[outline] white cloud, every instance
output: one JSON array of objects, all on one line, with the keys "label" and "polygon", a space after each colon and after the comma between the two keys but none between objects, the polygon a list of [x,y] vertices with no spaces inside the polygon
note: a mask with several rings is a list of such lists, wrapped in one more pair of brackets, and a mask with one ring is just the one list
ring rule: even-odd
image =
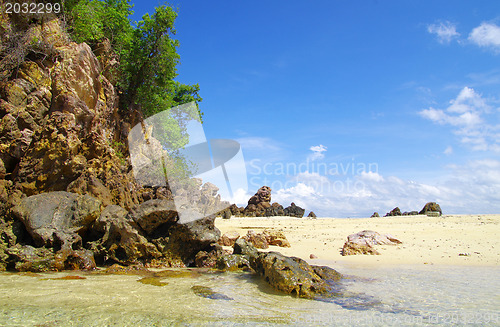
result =
[{"label": "white cloud", "polygon": [[499,120],[500,112],[492,110],[492,106],[488,104],[487,100],[473,89],[465,86],[460,92],[455,99],[451,100],[449,105],[445,110],[432,108],[432,107],[419,111],[420,116],[442,125],[449,125],[454,127],[453,132],[461,137],[461,142],[465,144],[470,145],[473,150],[492,151],[497,152],[500,147],[500,140],[499,136],[500,128]]},{"label": "white cloud", "polygon": [[453,148],[452,146],[448,146],[444,151],[443,153],[446,155],[450,155],[453,154]]},{"label": "white cloud", "polygon": [[[425,183],[414,181],[403,180],[395,176],[383,176],[377,173],[363,173],[357,176],[352,180],[330,180],[328,185],[323,185],[319,188],[300,182],[291,187],[280,189],[273,193],[273,199],[286,206],[292,201],[306,209],[306,213],[312,209],[318,216],[341,217],[366,217],[376,211],[383,215],[398,205],[402,211],[421,210],[426,202],[435,201],[440,204],[445,214],[467,214],[496,213],[500,212],[500,161],[489,159],[472,161],[462,166],[454,165],[448,167],[442,178],[434,183]],[[309,175],[309,177],[320,178],[326,177]]]},{"label": "white cloud", "polygon": [[427,31],[432,34],[436,35],[439,42],[442,43],[448,43],[453,39],[459,36],[461,34],[456,31],[456,25],[448,21],[447,21],[436,24],[431,24],[427,26]]},{"label": "white cloud", "polygon": [[487,47],[495,49],[496,51],[500,51],[500,27],[494,24],[483,22],[481,25],[473,29],[469,35],[468,39],[472,42],[479,46],[483,47]]},{"label": "white cloud", "polygon": [[240,188],[233,192],[233,197],[227,201],[233,204],[233,203],[239,206],[246,206],[248,202],[249,198],[253,195],[250,194],[245,190],[241,188]]},{"label": "white cloud", "polygon": [[367,172],[363,171],[360,176],[361,179],[369,181],[380,182],[384,181],[384,179],[381,175],[376,172],[370,172],[372,171]]},{"label": "white cloud", "polygon": [[310,160],[315,161],[313,160],[323,159],[325,155],[322,153],[327,151],[327,147],[321,144],[317,146],[311,146],[310,149],[313,153],[309,157]]}]

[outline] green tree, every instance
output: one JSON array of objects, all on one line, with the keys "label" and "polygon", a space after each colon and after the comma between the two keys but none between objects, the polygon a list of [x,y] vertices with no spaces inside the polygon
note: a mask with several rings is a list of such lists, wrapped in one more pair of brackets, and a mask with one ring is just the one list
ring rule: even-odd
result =
[{"label": "green tree", "polygon": [[[129,17],[133,12],[129,0],[65,0],[64,7],[69,16],[70,30],[76,42],[86,42],[94,44],[105,38],[110,40],[114,50],[119,55],[120,65],[120,76],[116,85],[120,93],[120,108],[122,113],[127,113],[131,108],[138,109],[147,117],[181,104],[192,102],[198,103],[203,100],[199,95],[199,84],[185,85],[175,80],[180,57],[177,51],[179,44],[178,40],[174,39],[175,31],[174,25],[177,14],[171,7],[164,5],[156,8],[153,15],[145,14],[140,21],[132,24]],[[163,143],[176,148],[182,147],[188,141],[185,132],[185,126],[181,123],[176,126],[176,120],[172,118],[162,118],[163,130],[166,131]],[[197,110],[195,116],[183,118],[201,120],[201,112]]]}]

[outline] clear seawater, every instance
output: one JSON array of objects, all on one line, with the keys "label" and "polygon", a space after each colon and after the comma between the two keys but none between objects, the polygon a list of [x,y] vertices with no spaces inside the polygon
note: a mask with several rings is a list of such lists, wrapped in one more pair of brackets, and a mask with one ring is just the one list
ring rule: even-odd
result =
[{"label": "clear seawater", "polygon": [[[348,276],[339,285],[338,292],[344,294],[329,301],[307,300],[280,294],[274,291],[257,276],[251,273],[205,273],[196,277],[166,278],[160,280],[167,285],[157,286],[137,282],[142,276],[124,275],[99,275],[80,272],[68,272],[44,274],[39,276],[5,273],[0,273],[0,326],[206,326],[289,326],[500,326],[500,267],[417,266],[365,267],[335,266],[337,270]],[[198,296],[192,291],[192,286],[207,286],[218,294],[214,299]],[[78,275],[86,278],[74,280],[52,279],[69,275]]]}]

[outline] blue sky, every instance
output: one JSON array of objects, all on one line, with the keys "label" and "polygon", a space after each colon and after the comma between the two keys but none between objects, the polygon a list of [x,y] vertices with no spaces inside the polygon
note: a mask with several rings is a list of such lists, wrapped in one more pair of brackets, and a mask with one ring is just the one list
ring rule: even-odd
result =
[{"label": "blue sky", "polygon": [[[287,206],[292,201],[321,216],[344,217],[362,217],[371,215],[375,211],[384,214],[398,205],[402,211],[420,210],[427,201],[438,201],[446,213],[500,213],[500,2],[496,1],[250,1],[174,1],[170,3],[179,10],[176,26],[181,59],[178,80],[186,84],[200,83],[205,132],[208,138],[225,138],[239,140],[247,166],[249,189],[238,193],[236,200],[241,205],[262,185],[272,186],[273,200]],[[136,1],[134,20],[161,3],[157,1]]]}]

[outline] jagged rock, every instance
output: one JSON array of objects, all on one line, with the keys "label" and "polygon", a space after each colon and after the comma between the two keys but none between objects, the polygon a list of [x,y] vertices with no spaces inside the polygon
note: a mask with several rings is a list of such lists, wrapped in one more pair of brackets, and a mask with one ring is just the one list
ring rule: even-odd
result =
[{"label": "jagged rock", "polygon": [[296,204],[292,202],[290,206],[284,209],[284,215],[287,216],[293,217],[302,218],[305,212],[305,209],[302,208],[295,205]]},{"label": "jagged rock", "polygon": [[431,216],[436,216],[436,213],[438,213],[437,216],[441,216],[442,215],[442,211],[439,205],[435,202],[430,202],[426,203],[422,210],[418,213],[421,214],[423,214]]},{"label": "jagged rock", "polygon": [[350,242],[346,242],[343,247],[342,250],[341,254],[344,256],[350,255],[365,254],[376,255],[380,255],[380,254],[372,245],[360,243]]},{"label": "jagged rock", "polygon": [[370,218],[375,218],[380,217],[379,213],[378,212],[374,212],[371,216]]},{"label": "jagged rock", "polygon": [[235,204],[232,204],[229,208],[230,211],[232,216],[241,216],[244,210],[244,207],[239,207]]},{"label": "jagged rock", "polygon": [[283,247],[291,247],[291,246],[285,235],[284,235],[282,231],[273,230],[269,230],[265,229],[262,233],[265,238],[268,245],[271,245]]},{"label": "jagged rock", "polygon": [[228,208],[228,209],[223,210],[221,214],[222,218],[225,219],[230,219],[232,215],[232,213],[231,209]]},{"label": "jagged rock", "polygon": [[193,264],[195,256],[199,251],[205,251],[210,252],[212,249],[211,245],[217,242],[220,238],[220,231],[216,228],[214,222],[216,217],[212,216],[207,217],[183,224],[174,224],[169,230],[168,242],[167,242],[163,252],[166,257],[173,258],[178,258],[187,265]]},{"label": "jagged rock", "polygon": [[258,251],[253,245],[243,238],[240,238],[236,240],[236,241],[233,248],[233,254],[239,254],[252,256],[256,256],[258,253]]},{"label": "jagged rock", "polygon": [[133,227],[131,220],[127,219],[128,212],[116,204],[105,208],[93,226],[94,231],[102,235],[98,240],[91,243],[91,249],[94,251],[97,262],[101,264],[105,264],[111,262],[115,262],[123,264],[136,264],[139,262],[149,261],[160,258],[163,255],[158,251],[157,247],[152,244]]},{"label": "jagged rock", "polygon": [[154,199],[145,202],[136,207],[129,212],[128,218],[138,224],[146,234],[150,234],[156,230],[161,225],[165,225],[170,226],[174,224],[178,221],[178,216],[175,204],[173,201],[165,200],[158,200]]},{"label": "jagged rock", "polygon": [[231,232],[224,233],[218,243],[224,246],[233,246],[238,238],[240,237],[240,234],[238,232],[234,231],[229,231]]},{"label": "jagged rock", "polygon": [[395,208],[385,215],[385,217],[392,216],[401,216],[402,214],[399,208],[400,207],[397,207]]},{"label": "jagged rock", "polygon": [[224,271],[246,270],[250,268],[249,257],[248,255],[234,254],[226,254],[217,258],[217,263],[216,265],[217,269]]},{"label": "jagged rock", "polygon": [[257,192],[257,193],[248,200],[248,205],[252,204],[257,205],[264,202],[270,203],[271,201],[271,188],[267,186],[262,186]]},{"label": "jagged rock", "polygon": [[195,266],[199,268],[214,268],[216,267],[218,262],[218,258],[219,258],[227,254],[222,248],[221,246],[213,246],[211,250],[209,251],[199,251],[195,256]]},{"label": "jagged rock", "polygon": [[312,218],[317,218],[316,214],[315,213],[311,211],[307,216],[307,217]]},{"label": "jagged rock", "polygon": [[265,214],[265,216],[269,217],[276,216],[283,216],[285,215],[283,206],[276,202],[274,202],[270,207],[266,209]]},{"label": "jagged rock", "polygon": [[49,192],[24,198],[19,205],[13,208],[14,215],[23,222],[27,230],[33,238],[34,241],[37,246],[54,247],[56,246],[74,248],[76,245],[81,246],[81,237],[78,233],[82,233],[86,231],[98,217],[101,211],[101,202],[93,197],[84,194],[84,196],[66,192]]},{"label": "jagged rock", "polygon": [[342,251],[343,256],[349,255],[362,254],[372,254],[377,255],[381,254],[373,247],[376,245],[395,245],[403,243],[389,234],[380,234],[376,232],[372,231],[365,230],[354,234],[349,235],[347,241],[344,245]]},{"label": "jagged rock", "polygon": [[267,249],[269,246],[265,235],[261,233],[255,233],[255,231],[251,230],[249,230],[246,235],[242,237],[244,239],[257,248],[262,249]]}]

